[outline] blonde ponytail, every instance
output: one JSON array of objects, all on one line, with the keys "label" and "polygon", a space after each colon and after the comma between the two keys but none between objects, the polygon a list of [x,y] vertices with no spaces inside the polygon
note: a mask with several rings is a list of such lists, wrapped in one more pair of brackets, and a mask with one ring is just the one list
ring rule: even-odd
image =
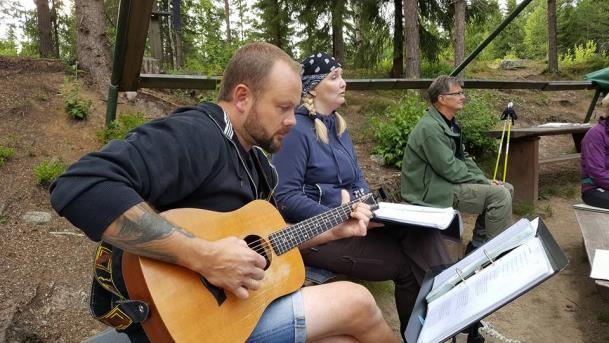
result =
[{"label": "blonde ponytail", "polygon": [[[320,119],[316,118],[316,112],[312,95],[308,94],[302,98],[302,105],[308,110],[310,118],[315,118],[314,121],[316,135],[318,140],[326,144],[329,144],[328,130],[324,123]],[[335,112],[335,114],[337,121],[337,134],[339,137],[343,134],[347,127],[346,122],[343,117],[339,114]]]}]

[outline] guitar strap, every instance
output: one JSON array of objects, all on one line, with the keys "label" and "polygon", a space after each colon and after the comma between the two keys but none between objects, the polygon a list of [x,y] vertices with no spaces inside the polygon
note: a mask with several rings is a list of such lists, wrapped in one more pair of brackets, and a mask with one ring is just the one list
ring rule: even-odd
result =
[{"label": "guitar strap", "polygon": [[[263,198],[268,201],[274,205],[276,204],[274,197],[274,192],[278,182],[276,173],[273,176],[274,167],[270,163],[267,157],[261,149],[259,152],[253,149],[254,152],[255,162],[254,164],[257,170],[260,177],[264,182],[265,189],[266,191],[264,195],[262,194],[257,195],[258,198]],[[263,162],[263,161],[266,162],[266,168]]]},{"label": "guitar strap", "polygon": [[129,300],[119,291],[115,284],[112,271],[112,247],[105,242],[101,242],[96,249],[94,265],[94,275],[91,292],[90,301],[90,306],[92,314],[95,318],[105,324],[114,328],[118,331],[125,331],[133,324],[142,322],[148,317],[149,307],[145,302],[137,300]]}]

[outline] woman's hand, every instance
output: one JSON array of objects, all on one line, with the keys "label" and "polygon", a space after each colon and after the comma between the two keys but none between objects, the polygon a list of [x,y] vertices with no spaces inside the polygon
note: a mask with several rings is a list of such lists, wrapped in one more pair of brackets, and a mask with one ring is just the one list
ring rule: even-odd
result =
[{"label": "woman's hand", "polygon": [[[353,205],[351,213],[351,219],[337,226],[331,230],[336,240],[337,239],[346,238],[356,236],[365,236],[367,233],[369,222],[373,215],[369,205],[362,202],[358,202]],[[345,190],[341,190],[341,204],[347,204],[350,200],[350,194]]]}]

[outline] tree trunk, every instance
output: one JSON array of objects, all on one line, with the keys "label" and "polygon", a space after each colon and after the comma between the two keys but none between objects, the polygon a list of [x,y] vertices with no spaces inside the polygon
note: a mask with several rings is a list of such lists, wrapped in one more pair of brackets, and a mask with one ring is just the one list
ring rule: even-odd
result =
[{"label": "tree trunk", "polygon": [[80,68],[89,72],[90,79],[100,87],[104,87],[108,85],[111,70],[110,45],[107,34],[103,0],[76,0],[75,3],[76,14],[77,56]]},{"label": "tree trunk", "polygon": [[411,78],[420,78],[420,39],[419,34],[418,11],[418,0],[404,0],[404,10],[405,28],[404,43],[406,47],[405,53],[406,59],[406,77]]},{"label": "tree trunk", "polygon": [[403,18],[404,20],[403,11],[402,0],[394,0],[395,13],[394,18],[394,26],[393,49],[393,61],[392,68],[390,72],[390,76],[394,78],[400,78],[404,76],[404,41]]},{"label": "tree trunk", "polygon": [[59,58],[60,54],[59,45],[59,40],[58,27],[59,25],[58,20],[57,5],[58,7],[56,0],[51,0],[52,8],[50,13],[51,15],[51,21],[53,32],[53,39],[54,53],[55,57]]},{"label": "tree trunk", "polygon": [[231,44],[232,39],[231,37],[230,18],[230,9],[229,0],[224,0],[224,7],[225,17],[227,36],[227,43],[230,44]]},{"label": "tree trunk", "polygon": [[272,12],[275,18],[270,25],[272,26],[271,31],[271,43],[282,49],[284,48],[283,45],[281,30],[281,23],[280,25],[281,19],[281,10],[279,0],[273,0],[272,3],[273,3]]},{"label": "tree trunk", "polygon": [[181,0],[172,0],[172,19],[174,31],[173,30],[174,40],[174,51],[175,61],[174,65],[176,69],[182,67],[184,62],[183,54],[182,33],[181,7]]},{"label": "tree trunk", "polygon": [[332,11],[332,29],[333,51],[333,57],[339,62],[344,64],[345,60],[345,49],[343,28],[344,26],[344,21],[343,17],[345,10],[345,0],[337,0],[334,4]]},{"label": "tree trunk", "polygon": [[[454,55],[455,59],[454,63],[455,67],[460,65],[464,58],[464,44],[465,26],[465,22],[466,0],[454,0],[455,7],[454,22]],[[462,71],[456,76],[460,79],[463,79],[464,72]]]},{"label": "tree trunk", "polygon": [[37,11],[37,27],[39,40],[39,44],[38,48],[40,56],[45,58],[54,57],[54,52],[51,19],[49,7],[48,0],[35,0]]},{"label": "tree trunk", "polygon": [[548,71],[551,73],[558,73],[558,55],[557,50],[556,11],[556,0],[548,0],[547,3],[548,30]]},{"label": "tree trunk", "polygon": [[152,16],[150,20],[149,30],[149,34],[148,38],[149,40],[151,53],[152,57],[162,62],[162,48],[161,31],[160,16],[154,12],[158,11],[158,5],[156,0],[154,0],[153,3]]}]

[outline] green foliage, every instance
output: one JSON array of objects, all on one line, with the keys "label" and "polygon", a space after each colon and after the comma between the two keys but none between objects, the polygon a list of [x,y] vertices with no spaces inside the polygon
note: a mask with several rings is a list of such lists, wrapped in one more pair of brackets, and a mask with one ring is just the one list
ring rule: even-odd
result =
[{"label": "green foliage", "polygon": [[548,27],[546,3],[545,1],[543,2],[537,2],[531,14],[527,17],[525,26],[524,27],[524,40],[526,57],[531,58],[544,58],[547,56],[548,48],[548,32],[547,27]]},{"label": "green foliage", "polygon": [[[495,57],[500,57],[512,52],[520,58],[524,58],[525,49],[524,42],[524,28],[526,21],[526,16],[529,6],[525,10],[508,25],[501,32],[494,40],[492,46],[492,50]],[[502,19],[503,21],[517,6],[516,0],[507,0],[507,10]]]},{"label": "green foliage", "polygon": [[15,152],[13,148],[4,147],[0,146],[0,167],[2,167],[6,161],[14,156]]},{"label": "green foliage", "polygon": [[59,176],[65,171],[66,165],[60,160],[56,158],[45,160],[36,166],[34,168],[34,174],[36,178],[38,184],[43,186],[47,186],[55,180]]},{"label": "green foliage", "polygon": [[257,16],[259,20],[255,20],[254,26],[256,33],[254,38],[268,42],[281,48],[292,56],[293,46],[290,39],[294,31],[294,24],[291,15],[293,8],[291,1],[285,0],[257,0],[254,6],[259,12]]},{"label": "green foliage", "polygon": [[415,126],[427,108],[426,104],[421,100],[419,95],[416,91],[408,90],[404,96],[398,101],[388,106],[385,112],[373,118],[372,125],[374,129],[374,134],[377,144],[374,148],[373,153],[381,155],[384,159],[386,165],[400,168],[402,162],[403,152],[406,146],[409,134]]},{"label": "green foliage", "polygon": [[573,0],[561,0],[557,7],[557,41],[559,52],[564,53],[569,49],[576,45],[584,45],[590,40],[594,41],[599,46],[607,41],[607,29],[609,26],[609,1],[587,0],[571,1]]},{"label": "green foliage", "polygon": [[133,113],[119,113],[118,118],[111,123],[109,127],[99,131],[96,134],[102,143],[105,144],[114,139],[124,139],[129,131],[140,125],[144,124],[146,120],[142,112],[137,112]]},{"label": "green foliage", "polygon": [[527,203],[513,202],[512,209],[513,213],[521,217],[534,217],[536,213],[536,209],[534,205],[530,203]]},{"label": "green foliage", "polygon": [[473,155],[477,156],[485,153],[494,152],[496,148],[496,144],[494,139],[486,136],[485,132],[491,129],[495,126],[498,119],[498,115],[494,111],[491,105],[494,101],[491,93],[487,91],[468,91],[467,95],[468,99],[462,111],[457,114],[457,120],[461,127],[464,143],[468,152]]},{"label": "green foliage", "polygon": [[391,36],[389,33],[389,25],[380,14],[379,4],[373,1],[356,2],[353,9],[356,13],[355,20],[355,28],[349,36],[351,43],[348,47],[349,51],[347,57],[349,64],[356,68],[373,68],[379,65],[383,59],[392,58],[393,54],[391,47]]},{"label": "green foliage", "polygon": [[580,73],[584,73],[603,68],[609,64],[609,55],[604,52],[597,53],[597,47],[595,42],[590,40],[584,45],[575,45],[572,49],[568,49],[565,54],[560,55],[559,62],[560,68],[567,72]]},{"label": "green foliage", "polygon": [[226,64],[234,52],[238,47],[246,42],[248,38],[241,39],[242,35],[236,34],[231,29],[233,41],[232,44],[228,44],[223,36],[219,34],[222,30],[224,15],[223,11],[209,0],[193,1],[184,1],[181,6],[183,23],[182,34],[183,46],[185,62],[180,70],[172,70],[171,73],[185,74],[221,75]]},{"label": "green foliage", "polygon": [[63,90],[62,92],[65,97],[64,102],[64,110],[69,117],[73,119],[80,120],[86,119],[91,112],[92,108],[92,101],[88,99],[83,99],[80,94],[80,88],[76,80],[70,82],[68,78],[64,83]]},{"label": "green foliage", "polygon": [[513,202],[512,211],[516,215],[521,217],[532,218],[540,216],[545,219],[551,217],[553,214],[553,210],[550,204],[548,204],[542,207],[537,207],[531,203]]},{"label": "green foliage", "polygon": [[14,40],[10,39],[8,39],[4,40],[0,39],[0,56],[17,56],[18,54],[17,48]]},{"label": "green foliage", "polygon": [[451,65],[445,62],[437,60],[438,61],[431,61],[424,59],[422,63],[421,70],[421,78],[435,78],[440,75],[447,75],[451,73],[453,69]]}]

